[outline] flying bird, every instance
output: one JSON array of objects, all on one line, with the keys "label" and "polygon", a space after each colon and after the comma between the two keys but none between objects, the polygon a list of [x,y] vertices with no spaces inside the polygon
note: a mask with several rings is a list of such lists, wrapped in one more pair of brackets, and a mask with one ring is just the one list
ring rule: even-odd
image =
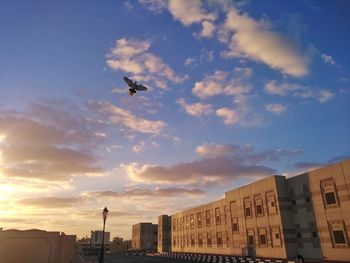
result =
[{"label": "flying bird", "polygon": [[138,85],[136,80],[135,82],[126,77],[123,78],[124,80],[130,88],[129,91],[129,95],[131,96],[137,93],[137,91],[146,91],[147,89],[148,88],[140,84],[139,83]]}]

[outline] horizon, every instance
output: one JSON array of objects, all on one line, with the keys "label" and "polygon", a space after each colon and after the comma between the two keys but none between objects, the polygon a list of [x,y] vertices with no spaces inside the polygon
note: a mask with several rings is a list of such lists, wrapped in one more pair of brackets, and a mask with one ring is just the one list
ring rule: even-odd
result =
[{"label": "horizon", "polygon": [[[140,222],[157,223],[158,215],[174,213],[219,199],[225,192],[276,174],[290,177],[350,158],[350,124],[348,114],[350,110],[350,52],[350,29],[348,25],[349,1],[300,1],[283,3],[283,12],[279,1],[209,1],[155,0],[88,2],[84,1],[52,3],[40,0],[30,3],[20,0],[0,2],[1,65],[0,83],[0,229],[36,229],[64,232],[81,238],[94,229],[102,229],[102,210],[105,206],[110,210],[105,228],[112,236],[131,240],[131,226]],[[148,88],[129,97],[125,76]]]}]

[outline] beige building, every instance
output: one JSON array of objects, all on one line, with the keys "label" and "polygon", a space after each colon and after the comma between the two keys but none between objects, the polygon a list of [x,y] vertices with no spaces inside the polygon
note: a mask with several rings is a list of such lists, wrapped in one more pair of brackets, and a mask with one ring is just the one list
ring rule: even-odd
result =
[{"label": "beige building", "polygon": [[157,240],[158,226],[157,224],[147,223],[138,223],[140,224],[133,225],[132,228],[132,249],[143,250],[156,250],[157,248]]},{"label": "beige building", "polygon": [[38,263],[67,263],[74,262],[76,254],[76,235],[65,235],[64,233],[56,232],[49,232],[41,230],[28,230],[24,231],[16,230],[5,230],[0,232],[0,262],[13,263],[33,262]]},{"label": "beige building", "polygon": [[[342,162],[334,164],[303,174],[289,178],[282,176],[272,176],[256,182],[225,193],[225,198],[217,201],[171,215],[171,230],[158,230],[171,232],[171,252],[185,252],[208,253],[281,258],[294,258],[299,254],[306,258],[350,261],[350,255],[349,241],[350,229],[350,159]],[[166,233],[159,233],[159,237],[163,237]]]}]

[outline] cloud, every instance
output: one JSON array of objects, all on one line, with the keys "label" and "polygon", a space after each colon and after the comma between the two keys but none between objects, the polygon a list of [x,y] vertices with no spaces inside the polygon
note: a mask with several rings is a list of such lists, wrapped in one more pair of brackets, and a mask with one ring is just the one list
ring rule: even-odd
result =
[{"label": "cloud", "polygon": [[139,0],[140,3],[147,7],[147,9],[155,13],[159,13],[163,11],[162,10],[167,8],[168,4],[168,0]]},{"label": "cloud", "polygon": [[209,158],[183,163],[168,167],[148,164],[141,166],[136,163],[132,163],[127,165],[122,165],[122,169],[129,177],[132,181],[140,183],[177,184],[186,185],[209,185],[222,183],[226,183],[241,179],[256,179],[271,175],[274,171],[273,169],[259,165],[246,165],[234,158],[223,156],[217,157]]},{"label": "cloud", "polygon": [[196,96],[202,99],[206,99],[215,96],[219,95],[240,96],[247,94],[251,91],[251,86],[247,83],[243,82],[244,78],[245,80],[246,71],[236,69],[235,73],[238,75],[230,79],[230,73],[225,71],[216,70],[213,75],[207,75],[202,81],[196,82],[192,89],[192,93]]},{"label": "cloud", "polygon": [[226,21],[220,32],[219,37],[220,40],[228,45],[229,50],[222,53],[223,56],[228,58],[233,57],[242,57],[247,58],[261,62],[269,66],[274,69],[279,70],[285,74],[296,77],[302,77],[308,74],[308,58],[295,48],[295,44],[284,36],[276,32],[271,29],[271,23],[265,19],[258,21],[251,17],[245,13],[241,13],[232,6],[227,13]]},{"label": "cloud", "polygon": [[230,125],[237,124],[240,119],[238,112],[234,110],[232,110],[228,108],[224,107],[225,108],[220,108],[216,110],[216,115],[222,118],[223,119],[225,124]]},{"label": "cloud", "polygon": [[230,144],[229,145],[211,144],[205,143],[202,145],[200,145],[196,147],[195,152],[200,156],[218,156],[231,154],[240,149],[242,147],[238,145],[234,145]]},{"label": "cloud", "polygon": [[132,78],[139,81],[151,82],[156,86],[162,89],[166,89],[169,81],[171,83],[179,83],[187,79],[189,76],[180,76],[176,75],[172,68],[168,65],[159,57],[147,51],[151,48],[151,42],[148,40],[130,39],[122,38],[117,40],[115,46],[107,56],[107,65],[114,70],[120,70],[132,74]]},{"label": "cloud", "polygon": [[85,193],[85,196],[92,197],[101,198],[106,197],[121,198],[144,197],[163,197],[161,198],[176,197],[181,195],[190,196],[201,196],[205,194],[204,190],[193,188],[188,189],[183,187],[170,187],[168,188],[157,188],[153,189],[139,188],[133,188],[127,189],[121,192],[115,191],[109,191],[89,192]]},{"label": "cloud", "polygon": [[183,25],[188,26],[189,26],[195,23],[200,23],[203,21],[214,21],[216,18],[216,14],[205,11],[202,6],[203,2],[199,0],[194,0],[190,1],[184,0],[169,0],[168,4],[168,8],[169,12],[173,15],[174,19],[179,20]]},{"label": "cloud", "polygon": [[129,111],[116,106],[111,104],[107,102],[92,102],[88,103],[90,107],[106,115],[112,124],[124,126],[132,131],[136,132],[149,134],[153,134],[157,135],[161,133],[166,126],[166,124],[162,121],[154,121],[141,118],[136,116]]},{"label": "cloud", "polygon": [[299,149],[285,150],[278,149],[274,150],[260,151],[256,151],[253,146],[248,144],[243,146],[232,144],[225,145],[217,144],[211,144],[205,143],[196,147],[195,152],[200,156],[236,156],[234,157],[239,158],[244,162],[248,162],[253,164],[257,164],[266,161],[277,161],[285,157],[299,156],[303,152]]},{"label": "cloud", "polygon": [[206,37],[209,38],[213,36],[214,34],[215,28],[215,24],[211,22],[207,21],[203,21],[202,24],[203,29],[202,30],[200,33],[201,38],[202,37]]},{"label": "cloud", "polygon": [[142,141],[132,147],[132,151],[133,151],[138,154],[139,154],[146,151],[147,150],[149,150],[153,148],[160,148],[160,146],[157,142],[153,141],[147,143],[144,141]]},{"label": "cloud", "polygon": [[70,197],[66,198],[62,197],[44,197],[46,198],[21,199],[15,202],[19,205],[26,206],[30,206],[46,208],[63,208],[72,207],[82,202],[84,200],[80,198]]},{"label": "cloud", "polygon": [[208,104],[204,104],[199,102],[198,103],[188,104],[186,103],[185,99],[181,98],[176,100],[176,103],[180,105],[189,115],[196,116],[208,115],[214,112],[213,111],[212,105]]},{"label": "cloud", "polygon": [[[104,138],[95,136],[95,132],[100,132],[100,125],[80,115],[81,110],[66,103],[63,104],[57,101],[51,101],[31,104],[28,108],[23,111],[0,111],[0,134],[4,134],[0,147],[0,173],[4,177],[13,179],[17,178],[28,179],[35,179],[49,181],[67,181],[73,176],[84,176],[101,175],[103,170],[98,163],[98,159],[91,153],[91,147],[98,148]],[[74,108],[75,116],[68,110]]]},{"label": "cloud", "polygon": [[336,65],[336,61],[332,58],[332,56],[324,54],[322,54],[321,57],[323,60],[325,64]]},{"label": "cloud", "polygon": [[286,106],[279,104],[266,104],[265,107],[266,110],[274,114],[279,115],[283,113],[287,108]]},{"label": "cloud", "polygon": [[279,83],[275,80],[272,80],[266,83],[264,88],[267,93],[282,96],[293,95],[291,96],[297,97],[303,99],[314,99],[318,101],[320,103],[324,103],[330,100],[334,97],[334,93],[328,90],[324,90],[320,89],[312,88],[293,83],[286,83],[288,82]]},{"label": "cloud", "polygon": [[186,65],[184,66],[194,66],[195,64],[194,65],[195,61],[195,58],[190,57],[186,59],[184,64]]}]

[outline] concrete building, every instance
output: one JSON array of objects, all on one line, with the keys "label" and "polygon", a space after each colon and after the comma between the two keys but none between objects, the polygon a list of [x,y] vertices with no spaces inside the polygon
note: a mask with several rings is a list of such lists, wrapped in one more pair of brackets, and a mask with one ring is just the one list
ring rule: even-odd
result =
[{"label": "concrete building", "polygon": [[157,240],[158,226],[157,224],[147,223],[140,223],[132,226],[132,249],[143,250],[156,250],[157,248]]},{"label": "concrete building", "polygon": [[171,250],[171,217],[166,215],[162,215],[158,217],[158,252],[170,252]]},{"label": "concrete building", "polygon": [[[90,237],[91,244],[91,248],[94,249],[100,249],[102,245],[102,241],[103,231],[99,231],[95,230],[97,231],[91,231],[91,239]],[[110,239],[110,232],[105,232],[104,235],[104,244],[105,248],[108,252],[109,249]]]},{"label": "concrete building", "polygon": [[[306,258],[349,261],[350,257],[349,239],[350,229],[350,159],[342,162],[334,164],[303,174],[289,178],[282,176],[272,176],[225,193],[225,198],[217,201],[171,215],[171,230],[164,228],[159,228],[159,242],[163,242],[166,230],[171,237],[171,252],[187,252],[225,254],[248,256],[284,258],[294,258],[299,254]],[[160,216],[158,221],[162,222],[164,216]]]},{"label": "concrete building", "polygon": [[76,235],[65,235],[64,233],[56,232],[49,232],[41,230],[27,230],[23,231],[17,230],[4,230],[0,232],[0,262],[22,263],[24,262],[47,263],[60,263],[75,262],[76,250]]}]

